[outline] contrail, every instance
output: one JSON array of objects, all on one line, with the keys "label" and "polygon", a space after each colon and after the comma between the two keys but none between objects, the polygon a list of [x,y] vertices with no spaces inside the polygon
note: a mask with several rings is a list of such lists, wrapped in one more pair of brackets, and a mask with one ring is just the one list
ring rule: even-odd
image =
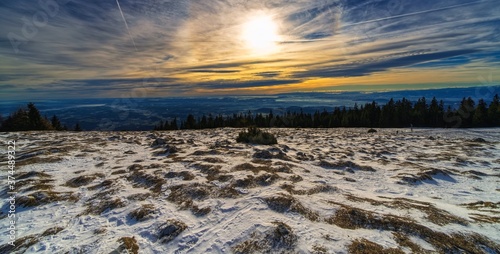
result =
[{"label": "contrail", "polygon": [[479,1],[475,1],[451,6],[433,9],[416,12],[398,15],[377,19],[348,24],[342,26],[342,28],[369,23],[377,22],[380,21],[393,19],[422,14],[439,11],[461,7],[469,5],[472,5],[484,2],[488,2],[486,1],[481,0]]},{"label": "contrail", "polygon": [[123,13],[120,5],[118,0],[116,0],[116,2],[118,6],[120,12],[123,20],[125,24],[127,30],[130,38],[133,44],[136,51],[137,51],[137,48],[134,40],[131,34],[127,23]]}]

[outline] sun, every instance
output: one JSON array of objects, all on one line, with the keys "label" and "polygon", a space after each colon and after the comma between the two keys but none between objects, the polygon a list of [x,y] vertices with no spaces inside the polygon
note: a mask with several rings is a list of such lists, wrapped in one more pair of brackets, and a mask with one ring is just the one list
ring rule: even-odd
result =
[{"label": "sun", "polygon": [[252,17],[244,24],[242,32],[242,38],[246,45],[248,49],[252,52],[257,55],[265,55],[277,52],[278,48],[278,42],[280,39],[278,32],[278,26],[271,16],[267,15],[258,15]]}]

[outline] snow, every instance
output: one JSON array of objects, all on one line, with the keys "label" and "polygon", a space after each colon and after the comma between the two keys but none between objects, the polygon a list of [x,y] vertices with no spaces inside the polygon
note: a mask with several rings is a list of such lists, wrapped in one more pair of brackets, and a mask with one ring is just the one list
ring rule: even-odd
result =
[{"label": "snow", "polygon": [[[77,201],[57,200],[31,207],[16,207],[18,238],[38,234],[38,241],[26,247],[25,253],[77,253],[80,249],[87,253],[109,253],[119,248],[120,237],[134,237],[139,247],[139,253],[230,253],[237,244],[266,233],[276,225],[272,222],[280,221],[291,227],[298,240],[293,251],[299,253],[312,253],[314,246],[323,246],[330,253],[345,253],[352,241],[363,238],[387,248],[399,248],[408,253],[412,250],[397,243],[391,230],[370,227],[346,228],[326,221],[345,206],[372,213],[381,218],[387,216],[409,219],[436,232],[469,234],[476,233],[494,242],[500,242],[500,225],[497,220],[500,209],[500,129],[416,129],[412,132],[405,129],[384,129],[368,134],[366,129],[270,129],[278,138],[278,145],[268,146],[241,144],[234,142],[240,129],[227,129],[157,132],[42,132],[0,133],[2,143],[15,139],[18,157],[16,175],[33,171],[48,173],[52,192],[71,192],[78,197]],[[194,215],[191,205],[184,209],[179,201],[173,201],[172,188],[182,185],[186,188],[196,185],[199,191],[208,190],[206,194],[192,197],[192,204],[201,208],[210,207],[210,212],[203,216]],[[292,209],[282,213],[270,209],[265,198],[289,195],[310,212],[318,215],[315,221]],[[171,241],[164,244],[158,237],[157,228],[171,218],[186,223],[187,228]],[[3,196],[0,247],[8,244],[9,224],[6,187],[2,189]],[[160,182],[161,188],[139,184],[130,177],[135,171],[129,167],[135,164],[143,166],[139,171]],[[100,201],[120,199],[124,205],[97,214],[85,212]],[[137,221],[128,215],[145,204],[154,204],[154,212],[145,221]],[[40,191],[33,182],[19,183],[27,180],[22,178],[17,184],[18,198]],[[438,212],[438,217],[448,214],[467,223],[431,221],[426,206]],[[437,251],[437,247],[416,234],[408,234],[410,241],[427,250]],[[289,158],[257,159],[252,156],[263,149],[274,153],[279,150]],[[92,182],[76,187],[69,186],[65,183],[74,177],[96,175]],[[182,177],[166,178],[167,172],[191,172],[195,178],[186,181]],[[251,176],[255,180],[251,186],[235,186],[236,181]],[[261,171],[237,170],[237,166],[248,162]],[[46,230],[57,226],[64,229],[54,235],[40,236]],[[256,179],[264,173],[279,176],[274,182],[269,178],[260,183]],[[229,179],[207,179],[208,174],[218,171]],[[492,205],[479,208],[465,205],[481,201]],[[221,197],[223,191],[234,187],[236,195]],[[6,162],[1,163],[3,180],[7,178]],[[151,146],[158,137],[167,143],[155,147]],[[167,146],[174,146],[180,151],[163,153]],[[485,216],[493,221],[476,220],[477,214]],[[106,181],[111,182],[110,187],[94,187]],[[207,165],[210,169],[204,172],[197,164]],[[300,176],[302,181],[292,181],[292,175]],[[285,184],[293,186],[293,193],[286,190]],[[483,138],[487,142],[476,142],[474,138]],[[279,171],[279,167],[288,167],[290,171]],[[1,148],[2,156],[6,154],[6,145]],[[26,179],[44,179],[39,176]],[[95,233],[105,229],[104,233]]]}]

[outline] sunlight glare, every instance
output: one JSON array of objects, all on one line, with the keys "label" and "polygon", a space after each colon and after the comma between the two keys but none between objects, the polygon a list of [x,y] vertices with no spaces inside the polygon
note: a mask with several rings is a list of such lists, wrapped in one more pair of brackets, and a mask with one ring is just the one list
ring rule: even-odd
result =
[{"label": "sunlight glare", "polygon": [[276,23],[271,16],[265,15],[260,15],[251,18],[243,27],[243,32],[242,36],[247,46],[254,54],[261,55],[265,55],[273,53],[277,51],[277,43],[280,39],[278,33],[278,27]]}]

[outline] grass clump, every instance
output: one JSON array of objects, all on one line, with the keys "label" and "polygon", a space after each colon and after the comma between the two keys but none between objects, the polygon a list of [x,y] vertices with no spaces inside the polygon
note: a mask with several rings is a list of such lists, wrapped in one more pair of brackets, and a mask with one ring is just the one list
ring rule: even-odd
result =
[{"label": "grass clump", "polygon": [[250,253],[289,253],[295,248],[297,241],[297,237],[296,235],[290,226],[282,222],[277,221],[272,224],[276,225],[263,233],[257,231],[251,234],[251,238],[236,245],[232,248],[233,252],[237,254]]},{"label": "grass clump", "polygon": [[[404,241],[406,239],[401,239],[402,235],[412,235],[420,238],[429,243],[440,253],[480,253],[489,252],[486,250],[496,250],[500,249],[500,245],[483,236],[474,233],[470,234],[455,233],[449,234],[441,232],[435,231],[410,219],[392,215],[383,215],[357,208],[335,203],[341,207],[334,216],[325,220],[328,223],[333,224],[346,229],[356,229],[360,228],[367,229],[373,229],[389,231],[400,233],[399,238]],[[348,248],[354,252],[350,253],[391,253],[390,250],[383,250],[372,252],[364,252],[362,251],[377,250],[377,247],[365,242],[355,242]],[[402,252],[392,252],[396,254]],[[363,246],[372,246],[365,248]]]},{"label": "grass clump", "polygon": [[187,225],[183,222],[178,220],[172,219],[168,219],[167,222],[163,224],[158,227],[158,239],[163,243],[167,243],[169,242],[182,233],[187,227]]},{"label": "grass clump", "polygon": [[129,216],[137,221],[144,221],[152,217],[152,213],[153,215],[155,211],[155,209],[154,205],[150,204],[144,204],[139,208],[129,213]]},{"label": "grass clump", "polygon": [[104,212],[119,208],[126,206],[126,203],[119,198],[115,198],[117,199],[109,200],[100,200],[99,202],[91,204],[88,204],[88,208],[87,209],[83,214],[84,215],[88,214],[99,215]]},{"label": "grass clump", "polygon": [[99,177],[101,178],[105,176],[103,175],[105,174],[97,173],[93,175],[91,175],[79,176],[71,179],[66,182],[66,186],[76,188],[90,184],[93,181]]},{"label": "grass clump", "polygon": [[33,207],[43,205],[54,202],[60,201],[77,202],[79,198],[71,192],[64,192],[42,191],[38,191],[28,195],[20,196],[15,202],[22,207]]},{"label": "grass clump", "polygon": [[135,237],[123,237],[118,240],[118,242],[122,243],[118,249],[121,254],[125,249],[129,254],[138,254],[139,252],[139,245],[138,245],[136,240]]},{"label": "grass clump", "polygon": [[272,196],[264,199],[270,209],[276,212],[282,213],[291,212],[295,212],[300,214],[312,221],[318,221],[319,215],[315,212],[305,207],[296,199],[290,195],[281,194],[277,196]]},{"label": "grass clump", "polygon": [[277,140],[275,136],[272,134],[261,130],[256,127],[251,127],[246,131],[240,132],[236,140],[239,143],[248,143],[266,145],[270,145],[277,144]]},{"label": "grass clump", "polygon": [[393,254],[403,254],[406,253],[399,249],[391,248],[382,248],[384,247],[373,242],[369,241],[365,239],[360,239],[362,240],[356,240],[351,243],[348,247],[348,253],[355,254],[376,254],[380,253]]}]

